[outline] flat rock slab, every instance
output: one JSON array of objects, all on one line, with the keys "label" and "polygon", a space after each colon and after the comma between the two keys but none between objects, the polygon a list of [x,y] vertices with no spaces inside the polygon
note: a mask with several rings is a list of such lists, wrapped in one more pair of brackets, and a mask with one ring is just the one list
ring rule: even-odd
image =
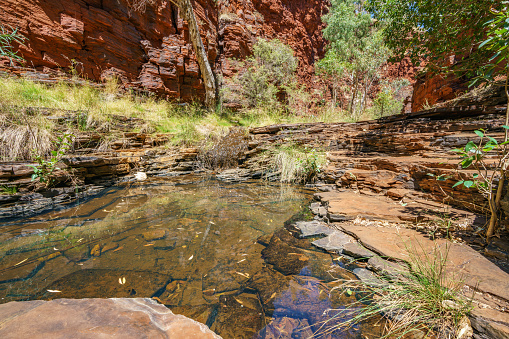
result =
[{"label": "flat rock slab", "polygon": [[374,256],[368,260],[368,264],[378,273],[388,275],[394,277],[402,274],[408,272],[408,269],[402,265],[388,261],[378,256]]},{"label": "flat rock slab", "polygon": [[353,272],[362,282],[367,284],[370,285],[380,285],[384,284],[384,282],[376,277],[371,271],[364,268],[357,268],[353,270]]},{"label": "flat rock slab", "polygon": [[150,299],[60,299],[49,301],[40,301],[12,302],[0,305],[0,337],[5,339],[32,338],[154,338],[220,338],[205,325],[180,315],[173,314],[171,310]]},{"label": "flat rock slab", "polygon": [[294,223],[294,226],[299,229],[302,233],[301,237],[321,236],[325,236],[330,234],[334,232],[335,230],[329,227],[326,223],[314,220],[309,222],[303,221]]},{"label": "flat rock slab", "polygon": [[312,242],[312,244],[327,251],[331,251],[341,253],[345,245],[349,243],[356,242],[354,238],[340,231],[334,231],[326,237]]},{"label": "flat rock slab", "polygon": [[470,315],[470,320],[473,328],[480,334],[479,338],[501,339],[505,339],[509,338],[509,314],[505,312],[501,312],[494,310],[490,309],[486,309],[474,308]]},{"label": "flat rock slab", "polygon": [[373,252],[369,250],[357,242],[353,243],[350,243],[346,244],[343,248],[342,253],[357,259],[367,259],[375,256],[377,255]]},{"label": "flat rock slab", "polygon": [[452,278],[454,274],[457,279],[462,279],[468,285],[501,298],[509,301],[509,275],[482,255],[466,245],[453,243],[442,239],[433,241],[425,237],[420,233],[411,229],[368,226],[344,225],[343,227],[347,232],[355,235],[367,247],[375,249],[384,256],[395,258],[411,262],[411,256],[416,254],[421,259],[425,257],[432,258],[440,251],[444,256],[448,248],[447,263],[447,270]]},{"label": "flat rock slab", "polygon": [[415,221],[419,220],[419,213],[414,209],[409,207],[407,208],[396,203],[389,198],[382,196],[372,196],[359,194],[351,191],[338,192],[338,191],[318,193],[315,195],[324,203],[328,204],[328,212],[334,221],[349,220],[359,217],[376,220],[384,220],[397,222],[406,221]]}]

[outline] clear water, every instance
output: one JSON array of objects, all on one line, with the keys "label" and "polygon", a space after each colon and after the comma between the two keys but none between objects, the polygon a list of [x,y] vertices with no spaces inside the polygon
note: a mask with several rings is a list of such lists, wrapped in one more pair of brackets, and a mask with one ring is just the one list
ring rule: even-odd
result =
[{"label": "clear water", "polygon": [[[274,232],[284,239],[289,233],[283,228],[285,221],[304,210],[311,198],[312,192],[301,187],[272,185],[257,181],[236,184],[190,177],[171,180],[155,181],[110,189],[99,197],[69,209],[0,225],[0,301],[66,298],[153,297],[174,311],[204,323],[224,338],[278,338],[284,331],[288,338],[306,337],[320,331],[329,309],[341,307],[345,300],[336,300],[329,294],[335,283],[323,273],[335,265],[332,256],[299,242],[285,247],[282,256],[277,248],[268,261],[262,253]],[[376,325],[370,325],[322,335],[333,338],[377,338]],[[290,273],[277,267],[290,265]]]}]

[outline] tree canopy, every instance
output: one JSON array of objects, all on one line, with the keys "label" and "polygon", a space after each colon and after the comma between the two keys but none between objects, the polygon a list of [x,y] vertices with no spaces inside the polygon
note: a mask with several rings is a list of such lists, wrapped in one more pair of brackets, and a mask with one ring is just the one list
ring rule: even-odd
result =
[{"label": "tree canopy", "polygon": [[394,52],[394,56],[399,60],[408,55],[417,66],[423,60],[427,61],[428,70],[441,71],[443,67],[447,67],[449,62],[444,62],[445,58],[451,55],[455,56],[456,69],[469,73],[474,73],[477,67],[489,59],[487,50],[477,48],[486,36],[484,25],[490,15],[490,9],[500,7],[500,0],[463,0],[447,1],[425,0],[367,0],[367,9],[372,13],[373,17],[384,22],[385,26],[384,33],[385,41]]},{"label": "tree canopy", "polygon": [[323,32],[324,36],[328,41],[328,47],[325,57],[317,65],[319,71],[327,75],[333,86],[333,99],[337,97],[339,86],[338,82],[347,81],[348,85],[344,89],[350,96],[348,108],[351,114],[355,115],[356,111],[362,111],[366,104],[368,93],[373,83],[379,77],[379,72],[389,56],[390,51],[384,43],[379,27],[367,11],[362,0],[332,0],[329,13],[322,18],[327,25]]}]

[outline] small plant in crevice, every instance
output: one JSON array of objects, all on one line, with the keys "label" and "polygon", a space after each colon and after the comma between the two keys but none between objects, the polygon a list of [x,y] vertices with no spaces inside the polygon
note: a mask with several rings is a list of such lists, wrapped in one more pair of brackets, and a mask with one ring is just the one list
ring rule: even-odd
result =
[{"label": "small plant in crevice", "polygon": [[66,133],[62,136],[57,138],[56,142],[55,140],[56,149],[51,151],[51,156],[48,161],[42,155],[36,155],[35,159],[38,164],[36,165],[28,165],[33,168],[34,172],[32,175],[32,181],[37,180],[41,183],[45,184],[46,187],[51,187],[54,183],[55,179],[54,174],[55,171],[60,170],[58,164],[66,153],[72,146],[72,142],[73,134]]},{"label": "small plant in crevice", "polygon": [[13,195],[17,193],[18,191],[18,187],[16,186],[0,186],[0,195]]},{"label": "small plant in crevice", "polygon": [[402,269],[392,274],[383,274],[377,278],[368,281],[348,280],[338,281],[339,285],[330,292],[342,295],[356,295],[358,300],[339,310],[332,310],[330,318],[322,324],[321,328],[314,334],[319,337],[336,331],[340,329],[348,329],[365,321],[378,319],[381,315],[388,319],[382,338],[403,338],[410,334],[415,334],[419,337],[425,338],[432,337],[443,338],[456,337],[457,331],[462,329],[466,317],[472,308],[472,299],[467,297],[462,294],[463,283],[461,279],[447,272],[446,268],[449,246],[442,249],[435,245],[434,250],[430,253],[422,247],[418,249],[414,248],[408,249],[410,259],[409,264],[410,269]]},{"label": "small plant in crevice", "polygon": [[434,240],[440,238],[445,238],[452,241],[453,240],[453,234],[456,229],[455,224],[457,221],[448,216],[445,212],[437,215],[437,218],[421,223],[416,226],[419,228],[424,229],[430,239]]},{"label": "small plant in crevice", "polygon": [[3,25],[0,25],[0,56],[8,57],[12,64],[12,60],[23,62],[24,60],[17,52],[13,50],[12,44],[15,43],[22,45],[26,38],[18,33],[18,29],[11,28],[10,31]]}]

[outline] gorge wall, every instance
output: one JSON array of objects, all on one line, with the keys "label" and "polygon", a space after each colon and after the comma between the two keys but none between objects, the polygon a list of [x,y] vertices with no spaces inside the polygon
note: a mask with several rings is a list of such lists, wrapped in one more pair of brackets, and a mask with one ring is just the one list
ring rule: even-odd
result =
[{"label": "gorge wall", "polygon": [[[63,0],[58,2],[49,0],[2,0],[0,4],[0,24],[16,28],[27,38],[25,45],[20,47],[20,53],[27,61],[26,66],[45,72],[73,69],[79,74],[95,81],[101,81],[115,74],[124,85],[154,92],[167,97],[187,101],[203,98],[204,90],[199,70],[189,38],[187,23],[179,16],[178,9],[167,0],[158,0],[155,5],[149,5],[144,13],[129,11],[128,0]],[[217,72],[227,76],[233,74],[229,59],[241,59],[250,54],[253,45],[258,37],[277,38],[293,47],[300,62],[299,75],[304,82],[309,82],[314,71],[312,64],[324,54],[324,42],[321,34],[322,26],[321,17],[327,9],[327,1],[313,0],[193,0],[193,4],[205,47],[210,61]]]}]

